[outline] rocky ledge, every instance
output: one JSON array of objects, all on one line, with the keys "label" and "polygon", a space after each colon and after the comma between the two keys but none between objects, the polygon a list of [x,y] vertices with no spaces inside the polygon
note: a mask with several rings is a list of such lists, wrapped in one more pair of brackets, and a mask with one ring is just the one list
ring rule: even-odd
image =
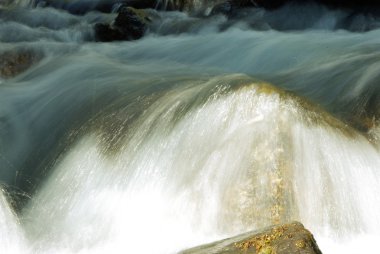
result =
[{"label": "rocky ledge", "polygon": [[250,232],[227,239],[213,243],[186,250],[179,254],[260,254],[322,254],[318,247],[313,235],[299,222],[292,222],[294,223],[273,226],[259,231]]}]

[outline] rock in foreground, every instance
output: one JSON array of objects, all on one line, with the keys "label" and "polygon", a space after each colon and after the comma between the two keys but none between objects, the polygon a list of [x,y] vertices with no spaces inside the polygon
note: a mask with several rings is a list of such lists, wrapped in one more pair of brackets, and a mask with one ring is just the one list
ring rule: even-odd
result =
[{"label": "rock in foreground", "polygon": [[295,222],[293,223],[275,226],[258,231],[248,233],[220,241],[213,243],[197,247],[181,252],[181,254],[260,254],[323,254],[319,249],[313,236],[301,223]]}]

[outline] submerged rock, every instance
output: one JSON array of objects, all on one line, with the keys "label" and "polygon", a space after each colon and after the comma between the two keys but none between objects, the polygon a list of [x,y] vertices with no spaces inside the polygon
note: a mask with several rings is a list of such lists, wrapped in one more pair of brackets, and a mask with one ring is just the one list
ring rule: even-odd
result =
[{"label": "submerged rock", "polygon": [[31,67],[35,63],[39,61],[41,57],[37,54],[31,51],[25,50],[19,51],[14,50],[10,51],[0,53],[0,77],[5,78],[10,78],[15,76],[25,71]]},{"label": "submerged rock", "polygon": [[97,40],[107,42],[111,41],[126,40],[136,40],[141,38],[145,33],[151,20],[146,11],[137,9],[130,7],[122,7],[119,12],[116,18],[112,24],[99,23],[95,25],[95,35]]},{"label": "submerged rock", "polygon": [[301,254],[322,254],[318,247],[313,235],[299,222],[293,222],[293,223],[275,226],[270,227],[262,230],[248,233],[220,241],[213,243],[197,247],[181,252],[181,254],[243,254],[247,253],[254,254],[290,254],[294,253]]}]

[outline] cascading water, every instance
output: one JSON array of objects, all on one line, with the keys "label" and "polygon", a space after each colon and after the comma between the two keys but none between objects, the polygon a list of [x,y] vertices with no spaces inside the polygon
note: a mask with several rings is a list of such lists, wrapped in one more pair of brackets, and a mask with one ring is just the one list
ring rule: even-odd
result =
[{"label": "cascading water", "polygon": [[25,245],[25,240],[23,237],[23,233],[19,226],[18,220],[14,213],[9,206],[5,197],[2,189],[0,194],[0,234],[1,244],[0,249],[1,253],[24,253],[27,249]]},{"label": "cascading water", "polygon": [[[14,78],[0,77],[0,181],[4,183],[0,198],[0,253],[175,253],[190,247],[273,224],[299,220],[314,233],[323,253],[359,253],[375,249],[376,239],[380,239],[380,196],[380,134],[377,118],[379,114],[379,31],[377,18],[354,16],[315,5],[296,7],[314,15],[307,22],[304,14],[297,16],[302,22],[297,23],[288,15],[287,22],[278,22],[284,15],[291,13],[296,6],[287,6],[272,13],[257,8],[240,11],[233,20],[219,14],[207,18],[191,17],[184,13],[150,11],[156,16],[148,34],[142,40],[131,42],[93,43],[93,23],[111,21],[116,14],[104,14],[94,11],[78,16],[52,8],[8,8],[0,10],[0,55],[5,52],[27,52],[32,55],[33,67]],[[370,31],[357,34],[358,27]],[[271,81],[275,87],[261,80]]]}]

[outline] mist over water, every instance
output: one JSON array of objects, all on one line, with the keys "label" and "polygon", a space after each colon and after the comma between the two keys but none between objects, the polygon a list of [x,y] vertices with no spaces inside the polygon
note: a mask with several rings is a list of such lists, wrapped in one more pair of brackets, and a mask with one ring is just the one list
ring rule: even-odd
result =
[{"label": "mist over water", "polygon": [[255,8],[239,10],[230,17],[209,14],[211,10],[201,4],[193,7],[198,15],[149,9],[153,21],[146,36],[139,41],[102,43],[94,43],[93,25],[98,22],[110,22],[117,14],[103,14],[90,5],[82,16],[74,15],[70,8],[46,7],[33,3],[3,1],[0,10],[0,55],[7,52],[29,52],[35,61],[30,69],[14,77],[0,76],[0,253],[177,253],[184,249],[277,223],[299,220],[314,233],[323,253],[362,253],[364,247],[373,251],[380,236],[380,197],[380,132],[379,128],[380,34],[378,18],[369,14],[353,14],[316,5],[286,6],[276,12]]}]

